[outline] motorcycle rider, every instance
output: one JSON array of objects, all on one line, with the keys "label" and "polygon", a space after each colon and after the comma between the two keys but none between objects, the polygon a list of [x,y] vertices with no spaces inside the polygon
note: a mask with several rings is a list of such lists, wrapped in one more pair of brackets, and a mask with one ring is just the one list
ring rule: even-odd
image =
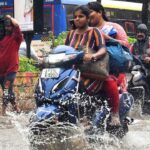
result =
[{"label": "motorcycle rider", "polygon": [[148,50],[150,47],[150,43],[148,35],[148,29],[146,25],[142,23],[138,25],[137,28],[136,37],[137,41],[133,44],[131,45],[130,50],[134,55],[139,57],[142,61],[143,64],[147,70],[147,74],[146,79],[149,86],[150,86],[150,52],[148,52]]},{"label": "motorcycle rider", "polygon": [[[135,55],[142,55],[146,54],[146,51],[149,47],[150,49],[150,42],[148,38],[148,29],[146,25],[142,23],[141,25],[140,23],[137,27],[136,37],[137,41],[133,44],[132,44],[130,48],[131,52]],[[149,60],[149,57],[146,57],[144,58],[146,62],[147,61]]]},{"label": "motorcycle rider", "polygon": [[[90,2],[87,4],[89,9],[91,10],[90,17],[90,25],[96,27],[98,27],[102,33],[106,42],[110,40],[114,40],[127,47],[129,47],[129,45],[126,33],[122,27],[118,24],[117,23],[109,22],[105,14],[105,11],[103,7],[100,3],[96,2]],[[111,124],[114,125],[118,125],[120,124],[119,115],[119,96],[118,85],[121,85],[124,92],[125,90],[126,92],[126,78],[124,73],[120,73],[119,75],[114,73],[110,73],[112,74],[105,80],[103,88],[105,91],[103,92],[105,92],[108,99],[111,103],[112,113],[112,120]],[[113,31],[111,35],[109,31]]]}]

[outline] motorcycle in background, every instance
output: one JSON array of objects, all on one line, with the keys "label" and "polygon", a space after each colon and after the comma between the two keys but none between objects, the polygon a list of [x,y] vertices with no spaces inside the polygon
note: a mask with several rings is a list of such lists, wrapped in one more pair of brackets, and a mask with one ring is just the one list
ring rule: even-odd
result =
[{"label": "motorcycle in background", "polygon": [[150,105],[150,88],[148,84],[147,83],[147,79],[146,81],[147,75],[147,69],[144,64],[143,57],[139,56],[134,56],[134,64],[132,68],[131,67],[131,71],[129,75],[128,73],[128,90],[133,96],[135,100],[135,104],[139,104],[141,108],[143,114],[144,113],[150,113],[149,109]]},{"label": "motorcycle in background", "polygon": [[[89,129],[96,128],[102,131],[105,129],[109,131],[111,129],[109,126],[109,120],[111,119],[110,110],[108,106],[106,101],[98,98],[101,96],[90,96],[85,92],[80,93],[80,83],[81,73],[76,64],[79,64],[83,62],[84,52],[79,50],[78,51],[71,47],[63,45],[60,45],[52,50],[52,51],[44,60],[44,65],[42,68],[35,90],[35,94],[36,106],[35,115],[31,118],[31,122],[30,126],[33,133],[37,133],[34,130],[37,122],[47,121],[53,124],[60,122],[64,124],[72,124],[78,126],[81,120],[86,116],[90,123],[91,128]],[[129,121],[127,118],[128,112],[129,112],[134,101],[132,95],[126,92],[121,94],[120,99],[120,114],[121,127],[116,129],[114,134],[119,137],[123,137],[128,130]]]}]

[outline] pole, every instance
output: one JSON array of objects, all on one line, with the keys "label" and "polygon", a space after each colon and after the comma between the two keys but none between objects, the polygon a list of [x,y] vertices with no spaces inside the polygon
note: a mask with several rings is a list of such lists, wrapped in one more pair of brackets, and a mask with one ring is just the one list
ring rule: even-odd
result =
[{"label": "pole", "polygon": [[33,31],[26,31],[28,32],[24,32],[24,36],[26,43],[27,47],[27,51],[26,54],[28,58],[31,58],[31,48],[30,47],[31,43],[34,33]]}]

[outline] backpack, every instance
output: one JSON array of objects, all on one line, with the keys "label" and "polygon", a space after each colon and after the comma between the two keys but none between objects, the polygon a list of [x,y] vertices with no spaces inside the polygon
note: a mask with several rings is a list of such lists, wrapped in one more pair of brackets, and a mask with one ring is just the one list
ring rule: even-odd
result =
[{"label": "backpack", "polygon": [[132,55],[127,47],[123,46],[116,41],[110,41],[106,43],[107,50],[109,54],[110,64],[110,73],[115,73],[115,74],[123,72],[127,72],[129,69],[129,65],[132,60],[133,62],[133,58]]}]

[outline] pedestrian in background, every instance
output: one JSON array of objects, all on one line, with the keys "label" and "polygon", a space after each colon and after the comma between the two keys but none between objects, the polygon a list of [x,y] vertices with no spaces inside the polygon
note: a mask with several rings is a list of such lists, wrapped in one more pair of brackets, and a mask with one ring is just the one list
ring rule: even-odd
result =
[{"label": "pedestrian in background", "polygon": [[3,91],[2,113],[2,115],[4,115],[6,114],[6,108],[9,102],[12,104],[14,110],[19,113],[20,111],[20,110],[17,105],[15,98],[15,95],[13,91],[13,84],[16,77],[16,74],[18,70],[19,66],[19,57],[18,53],[20,45],[23,39],[23,37],[22,33],[20,29],[17,21],[9,15],[6,15],[4,19],[4,23],[5,35],[0,41],[0,83],[2,87]]}]

